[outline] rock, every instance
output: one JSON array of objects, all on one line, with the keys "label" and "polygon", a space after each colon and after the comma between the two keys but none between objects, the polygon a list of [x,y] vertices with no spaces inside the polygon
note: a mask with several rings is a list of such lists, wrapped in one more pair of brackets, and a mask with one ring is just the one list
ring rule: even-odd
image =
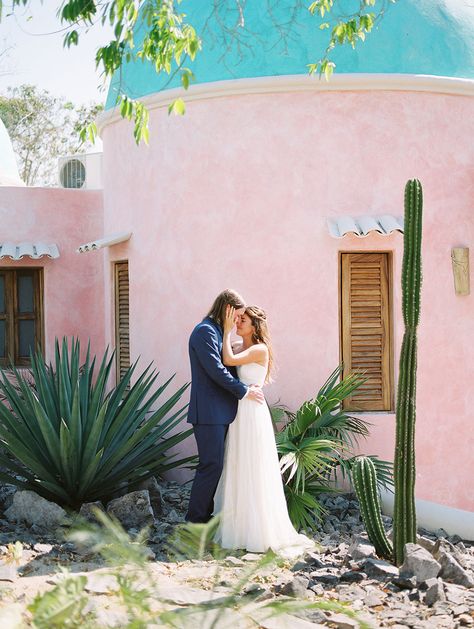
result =
[{"label": "rock", "polygon": [[368,577],[379,578],[384,578],[391,579],[399,575],[399,571],[397,567],[388,562],[381,560],[369,558],[362,565],[362,570],[366,573]]},{"label": "rock", "polygon": [[344,582],[351,583],[357,583],[362,581],[366,578],[366,574],[356,571],[350,570],[341,574],[340,580]]},{"label": "rock", "polygon": [[309,589],[318,596],[323,596],[325,591],[323,585],[320,583],[315,583],[310,585]]},{"label": "rock", "polygon": [[53,550],[53,546],[50,544],[35,543],[33,547],[33,550],[39,553],[43,554],[47,554],[51,552]]},{"label": "rock", "polygon": [[440,576],[445,580],[455,584],[470,588],[474,587],[474,579],[469,574],[450,553],[440,550],[438,554],[439,562],[441,566]]},{"label": "rock", "polygon": [[448,533],[442,528],[438,528],[434,533],[434,535],[438,538],[446,538],[448,537]]},{"label": "rock", "polygon": [[24,491],[17,491],[14,495],[12,505],[6,510],[5,515],[10,522],[24,522],[32,527],[37,526],[39,530],[56,528],[67,520],[67,515],[66,511],[56,504],[45,499],[34,492],[26,490]]},{"label": "rock", "polygon": [[85,586],[85,590],[89,593],[96,594],[102,594],[106,595],[117,591],[119,587],[117,580],[115,576],[111,574],[101,573],[103,574],[92,574],[88,576],[87,582]]},{"label": "rock", "polygon": [[94,511],[98,510],[105,513],[105,510],[101,501],[96,501],[94,502],[84,503],[82,504],[79,512],[79,516],[86,520],[90,522],[97,522],[97,519]]},{"label": "rock", "polygon": [[446,600],[446,596],[444,590],[442,580],[439,578],[431,578],[426,581],[427,590],[425,596],[424,600],[425,604],[431,607],[437,602]]},{"label": "rock", "polygon": [[363,560],[370,558],[376,558],[375,548],[365,540],[358,538],[353,543],[348,550],[348,555],[355,561]]},{"label": "rock", "polygon": [[266,588],[262,585],[257,583],[251,583],[246,586],[242,590],[245,595],[252,596],[261,600],[266,600],[273,597],[272,593]]},{"label": "rock", "polygon": [[328,571],[322,572],[316,572],[311,572],[310,576],[312,580],[318,583],[329,585],[333,586],[339,583],[339,576],[334,574],[326,572]]},{"label": "rock", "polygon": [[296,576],[290,581],[282,586],[279,592],[284,595],[293,597],[298,599],[307,597],[307,590],[310,583],[309,579],[302,576]]},{"label": "rock", "polygon": [[312,552],[306,552],[303,556],[302,560],[307,564],[312,565],[310,566],[322,567],[325,565],[324,564],[321,560],[320,555],[318,552],[310,551]]},{"label": "rock", "polygon": [[244,561],[257,561],[261,559],[261,555],[254,553],[247,553],[240,558]]},{"label": "rock", "polygon": [[392,579],[392,583],[401,589],[414,589],[417,585],[417,580],[416,576],[412,576],[401,573],[399,576]]},{"label": "rock", "polygon": [[[327,626],[316,623],[285,613],[269,617],[264,613],[256,611],[249,615],[255,623],[251,625],[264,629],[327,629]],[[225,623],[225,619],[219,618],[219,625],[206,625],[206,628],[214,627],[229,627],[233,626],[237,629],[249,627],[249,623],[243,623],[238,625],[235,623]],[[200,625],[194,625],[194,627],[204,627],[201,623]]]},{"label": "rock", "polygon": [[16,566],[11,562],[7,563],[0,560],[0,581],[7,581],[14,582],[18,575]]},{"label": "rock", "polygon": [[314,567],[304,561],[298,561],[291,567],[291,571],[294,572],[306,571],[311,568]]},{"label": "rock", "polygon": [[14,495],[17,491],[17,488],[13,485],[10,484],[0,485],[0,511],[4,511],[9,508],[12,504]]},{"label": "rock", "polygon": [[150,502],[148,491],[144,490],[139,490],[124,495],[109,502],[107,506],[107,513],[116,517],[126,529],[136,527],[141,528],[154,523],[154,514]]},{"label": "rock", "polygon": [[137,490],[144,490],[148,491],[149,495],[150,503],[154,513],[155,518],[163,514],[163,502],[162,493],[159,485],[155,477],[151,477],[141,482],[137,487]]},{"label": "rock", "polygon": [[245,565],[245,562],[240,559],[233,556],[227,556],[224,560],[224,565],[234,567],[241,567]]},{"label": "rock", "polygon": [[336,613],[338,614],[333,614],[329,617],[328,621],[331,625],[337,629],[357,629],[359,626],[359,622],[348,617],[343,614]]},{"label": "rock", "polygon": [[455,584],[445,583],[444,587],[447,600],[451,603],[456,604],[464,604],[465,600],[466,600],[467,590],[464,588]]},{"label": "rock", "polygon": [[417,544],[425,549],[432,554],[434,549],[436,545],[436,543],[427,537],[425,536],[417,536]]},{"label": "rock", "polygon": [[441,566],[427,550],[420,545],[408,543],[404,548],[404,554],[405,560],[400,569],[400,573],[416,576],[418,582],[420,583],[434,577],[437,577],[441,570]]},{"label": "rock", "polygon": [[369,592],[364,599],[364,604],[368,606],[369,607],[375,607],[381,605],[385,596],[382,596],[383,592]]},{"label": "rock", "polygon": [[180,522],[184,519],[179,515],[175,509],[171,509],[165,517],[167,522],[175,524]]}]

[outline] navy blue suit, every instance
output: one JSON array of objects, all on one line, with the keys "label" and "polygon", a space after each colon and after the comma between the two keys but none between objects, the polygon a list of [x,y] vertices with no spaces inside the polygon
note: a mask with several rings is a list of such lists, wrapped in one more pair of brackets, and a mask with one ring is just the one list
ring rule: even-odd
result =
[{"label": "navy blue suit", "polygon": [[236,417],[238,402],[247,392],[247,387],[236,378],[234,369],[227,369],[222,362],[222,329],[213,319],[207,317],[193,329],[189,342],[189,351],[192,381],[188,417],[188,422],[192,424],[198,448],[199,462],[194,480],[186,520],[193,522],[207,522],[213,513],[213,498],[223,467],[225,437],[229,425]]}]

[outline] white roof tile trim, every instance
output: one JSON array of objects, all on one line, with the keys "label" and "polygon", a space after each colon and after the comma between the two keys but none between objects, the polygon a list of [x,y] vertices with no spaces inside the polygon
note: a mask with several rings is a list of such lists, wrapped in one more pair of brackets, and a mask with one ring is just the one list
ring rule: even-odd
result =
[{"label": "white roof tile trim", "polygon": [[396,231],[403,233],[403,228],[404,222],[403,217],[397,217],[392,215],[370,216],[365,215],[356,217],[348,216],[343,216],[335,218],[327,219],[328,230],[331,236],[335,238],[342,238],[347,234],[353,234],[359,237],[366,237],[373,231],[385,236],[389,235]]},{"label": "white roof tile trim", "polygon": [[78,253],[82,253],[100,249],[106,247],[112,246],[129,240],[133,232],[121,232],[123,233],[118,233],[80,245],[76,250]]},{"label": "white roof tile trim", "polygon": [[38,259],[42,257],[48,257],[54,259],[58,258],[60,255],[58,247],[56,244],[47,244],[43,242],[22,242],[18,244],[10,242],[3,243],[0,243],[0,258],[10,257],[13,260],[20,260],[24,257],[27,256],[33,259]]}]

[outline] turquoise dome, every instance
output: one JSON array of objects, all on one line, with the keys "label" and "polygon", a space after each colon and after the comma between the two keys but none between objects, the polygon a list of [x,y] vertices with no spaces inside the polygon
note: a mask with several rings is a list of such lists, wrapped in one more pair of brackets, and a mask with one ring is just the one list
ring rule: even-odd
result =
[{"label": "turquoise dome", "polygon": [[[193,69],[196,83],[200,83],[254,77],[307,74],[307,63],[315,62],[323,55],[328,39],[328,31],[319,29],[320,19],[310,14],[305,6],[311,3],[304,1],[298,9],[293,8],[300,3],[295,0],[247,0],[242,3],[245,26],[236,29],[237,37],[224,39],[221,24],[232,29],[239,20],[236,0],[222,0],[222,9],[217,20],[212,0],[182,0],[179,10],[187,15],[186,20],[195,27],[202,40],[202,50],[194,61],[183,64]],[[364,42],[360,42],[354,51],[349,45],[334,49],[332,59],[337,63],[337,73],[360,73],[421,74],[474,79],[474,9],[468,0],[400,0],[395,4],[377,0],[375,11],[386,3],[387,7],[384,17]],[[130,62],[123,67],[121,75],[117,74],[112,78],[105,109],[113,107],[120,89],[134,99],[181,85],[179,74],[157,75],[149,62]],[[359,0],[343,0],[342,7],[351,10],[359,6]],[[138,42],[143,35],[143,24],[134,33]]]}]

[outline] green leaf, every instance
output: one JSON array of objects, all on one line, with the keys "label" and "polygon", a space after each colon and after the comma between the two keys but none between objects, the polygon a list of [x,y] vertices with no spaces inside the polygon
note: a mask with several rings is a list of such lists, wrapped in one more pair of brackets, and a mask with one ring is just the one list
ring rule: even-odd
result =
[{"label": "green leaf", "polygon": [[185,114],[185,109],[186,109],[184,101],[180,98],[173,100],[170,104],[168,108],[168,114],[183,115]]}]

